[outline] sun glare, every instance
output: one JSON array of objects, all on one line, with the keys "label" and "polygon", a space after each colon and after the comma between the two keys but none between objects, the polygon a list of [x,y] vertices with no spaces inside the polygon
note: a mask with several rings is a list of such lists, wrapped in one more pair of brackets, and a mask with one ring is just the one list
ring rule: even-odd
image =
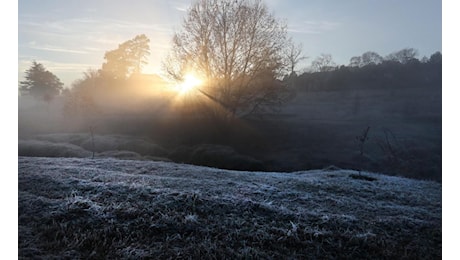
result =
[{"label": "sun glare", "polygon": [[184,76],[184,81],[178,85],[178,88],[179,92],[184,94],[189,92],[191,91],[203,83],[204,82],[193,74],[188,74]]}]

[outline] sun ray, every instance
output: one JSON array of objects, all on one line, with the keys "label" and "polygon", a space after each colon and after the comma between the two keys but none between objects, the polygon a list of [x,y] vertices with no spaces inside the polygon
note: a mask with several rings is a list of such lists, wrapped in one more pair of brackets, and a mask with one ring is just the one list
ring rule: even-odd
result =
[{"label": "sun ray", "polygon": [[180,94],[186,94],[192,91],[199,86],[203,84],[203,80],[191,73],[185,74],[183,82],[177,85],[177,89]]}]

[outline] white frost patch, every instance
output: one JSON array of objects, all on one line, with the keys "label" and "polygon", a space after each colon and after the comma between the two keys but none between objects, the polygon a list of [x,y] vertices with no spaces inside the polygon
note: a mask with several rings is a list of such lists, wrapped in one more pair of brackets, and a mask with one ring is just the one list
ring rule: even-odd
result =
[{"label": "white frost patch", "polygon": [[187,214],[184,218],[184,220],[187,224],[187,222],[196,223],[198,222],[198,216],[195,214]]},{"label": "white frost patch", "polygon": [[287,232],[287,236],[295,236],[297,233],[298,229],[298,225],[294,223],[291,221],[290,220],[291,227]]},{"label": "white frost patch", "polygon": [[321,218],[321,219],[323,222],[324,223],[328,222],[330,219],[331,218],[327,215],[323,215]]},{"label": "white frost patch", "polygon": [[72,191],[71,195],[66,199],[67,209],[72,210],[81,210],[95,213],[97,215],[101,215],[103,211],[103,207],[102,207],[97,203],[88,198],[78,195],[78,192],[74,191]]},{"label": "white frost patch", "polygon": [[357,234],[356,237],[361,239],[365,239],[365,240],[371,237],[375,237],[377,235],[369,231],[368,231],[364,233]]}]

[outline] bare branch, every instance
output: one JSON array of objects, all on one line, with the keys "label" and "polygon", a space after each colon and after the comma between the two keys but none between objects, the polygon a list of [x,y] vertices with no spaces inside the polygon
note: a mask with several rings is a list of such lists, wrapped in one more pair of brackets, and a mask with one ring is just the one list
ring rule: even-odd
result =
[{"label": "bare branch", "polygon": [[[186,72],[192,72],[203,77],[208,84],[200,90],[226,106],[225,108],[235,114],[251,111],[254,107],[273,106],[273,100],[279,100],[282,93],[273,91],[272,87],[281,76],[286,67],[286,56],[290,52],[285,49],[292,43],[287,37],[287,29],[285,24],[275,18],[260,0],[199,0],[194,3],[189,10],[183,24],[183,30],[174,34],[172,50],[167,59],[163,64],[166,73],[175,80],[180,80]],[[292,50],[293,68],[302,58],[300,52],[296,53],[300,49],[299,45]]]}]

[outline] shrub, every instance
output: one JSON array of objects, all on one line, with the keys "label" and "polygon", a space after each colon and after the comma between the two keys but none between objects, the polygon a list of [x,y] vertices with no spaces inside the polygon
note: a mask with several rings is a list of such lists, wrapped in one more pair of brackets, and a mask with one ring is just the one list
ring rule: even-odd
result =
[{"label": "shrub", "polygon": [[54,143],[45,141],[31,140],[19,140],[18,145],[18,156],[43,157],[91,157],[91,152],[88,151],[78,146],[72,144],[66,143]]}]

